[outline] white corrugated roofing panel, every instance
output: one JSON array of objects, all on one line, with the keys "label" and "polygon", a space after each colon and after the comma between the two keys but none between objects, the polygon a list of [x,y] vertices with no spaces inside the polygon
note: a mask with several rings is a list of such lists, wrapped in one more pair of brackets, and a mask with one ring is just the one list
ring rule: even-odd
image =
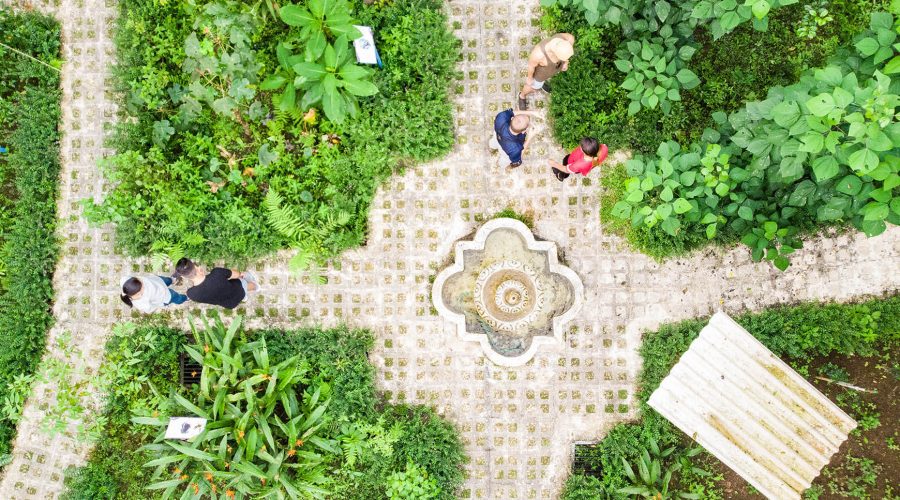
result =
[{"label": "white corrugated roofing panel", "polygon": [[855,426],[856,422],[728,316],[721,312],[714,315],[648,401],[649,405],[745,479],[767,498],[780,500],[799,499]]}]

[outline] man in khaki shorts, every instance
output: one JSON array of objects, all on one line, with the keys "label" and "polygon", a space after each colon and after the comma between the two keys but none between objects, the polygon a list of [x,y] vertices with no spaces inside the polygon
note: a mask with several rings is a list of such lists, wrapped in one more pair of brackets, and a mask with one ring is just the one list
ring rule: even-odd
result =
[{"label": "man in khaki shorts", "polygon": [[518,107],[522,110],[527,109],[527,95],[535,91],[544,88],[545,82],[558,73],[568,69],[568,62],[574,52],[575,37],[568,33],[559,33],[538,43],[532,50],[529,58],[526,82],[518,96]]}]

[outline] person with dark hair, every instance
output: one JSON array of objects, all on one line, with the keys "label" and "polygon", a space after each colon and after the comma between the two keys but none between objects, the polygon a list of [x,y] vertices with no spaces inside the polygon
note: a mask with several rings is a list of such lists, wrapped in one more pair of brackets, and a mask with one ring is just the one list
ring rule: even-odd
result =
[{"label": "person with dark hair", "polygon": [[120,296],[121,300],[127,305],[134,308],[143,313],[151,313],[164,306],[181,304],[187,301],[188,297],[173,290],[169,287],[173,282],[172,278],[154,275],[126,276],[121,280],[122,292]]},{"label": "person with dark hair", "polygon": [[502,167],[517,168],[522,164],[522,156],[526,151],[532,138],[526,133],[530,125],[530,116],[535,116],[536,112],[508,109],[496,115],[494,123],[494,131],[489,141],[489,147],[493,150],[500,150],[501,154],[498,161],[498,166]]},{"label": "person with dark hair", "polygon": [[549,162],[553,173],[559,181],[563,181],[573,173],[579,173],[585,176],[595,167],[600,165],[608,156],[608,149],[607,145],[599,143],[596,139],[589,137],[585,137],[580,142],[579,146],[564,157],[561,163],[550,160]]},{"label": "person with dark hair", "polygon": [[255,276],[249,271],[241,272],[236,270],[216,267],[208,272],[202,267],[197,265],[189,259],[183,258],[176,263],[176,276],[181,276],[191,280],[192,286],[186,290],[187,295],[192,301],[224,307],[228,309],[233,309],[246,299],[248,293],[258,291],[259,287]]}]

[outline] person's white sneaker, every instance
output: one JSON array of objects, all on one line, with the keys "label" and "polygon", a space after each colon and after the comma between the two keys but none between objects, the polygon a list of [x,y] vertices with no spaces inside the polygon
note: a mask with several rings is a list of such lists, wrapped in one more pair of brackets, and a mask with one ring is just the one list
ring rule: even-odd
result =
[{"label": "person's white sneaker", "polygon": [[243,274],[246,281],[255,285],[255,290],[252,290],[252,292],[258,292],[261,288],[254,273],[250,271],[245,271]]}]

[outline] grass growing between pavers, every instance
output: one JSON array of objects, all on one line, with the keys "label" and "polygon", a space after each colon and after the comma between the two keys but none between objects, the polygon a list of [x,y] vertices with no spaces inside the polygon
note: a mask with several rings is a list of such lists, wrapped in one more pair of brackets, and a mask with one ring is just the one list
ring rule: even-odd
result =
[{"label": "grass growing between pavers", "polygon": [[[839,377],[842,372],[851,384],[883,388],[896,388],[900,370],[900,294],[854,304],[828,304],[810,303],[772,308],[759,313],[744,314],[734,319],[775,354],[787,360],[796,370],[809,379],[821,374]],[[662,449],[675,446],[675,451],[662,462],[663,471],[679,462],[691,447],[691,441],[645,402],[707,323],[707,318],[666,325],[654,332],[645,332],[640,350],[644,363],[639,379],[640,421],[615,426],[603,440],[581,451],[582,460],[598,475],[574,474],[569,478],[563,498],[567,500],[606,498],[629,498],[621,489],[633,486],[623,464],[623,459],[634,467],[641,453],[655,444]],[[861,424],[806,494],[808,498],[837,498],[851,490],[854,498],[886,498],[897,490],[895,471],[900,467],[900,457],[891,446],[896,447],[898,428],[890,415],[896,415],[897,407],[891,396],[849,393],[837,387],[822,387],[846,411]],[[689,459],[691,466],[683,466],[673,475],[671,491],[682,491],[704,499],[752,497],[745,482],[710,455],[705,453]]]}]

